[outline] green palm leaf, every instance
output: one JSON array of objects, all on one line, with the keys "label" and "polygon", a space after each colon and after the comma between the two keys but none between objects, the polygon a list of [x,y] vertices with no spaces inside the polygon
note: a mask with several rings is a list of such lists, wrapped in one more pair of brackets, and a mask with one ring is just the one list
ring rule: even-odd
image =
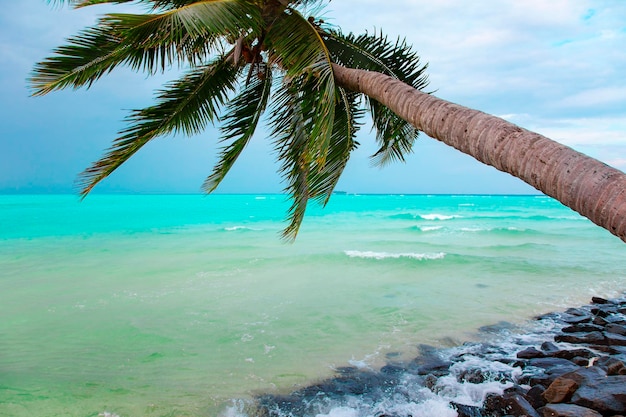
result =
[{"label": "green palm leaf", "polygon": [[315,138],[309,134],[311,121],[310,112],[315,111],[307,105],[307,88],[302,85],[292,87],[279,93],[272,114],[273,135],[276,137],[275,146],[281,165],[282,176],[287,185],[285,190],[291,197],[292,201],[288,216],[289,224],[282,232],[283,239],[294,240],[304,217],[309,200],[316,200],[325,206],[328,201],[348,161],[351,152],[358,144],[354,139],[359,126],[358,119],[364,115],[357,102],[359,95],[338,89],[339,99],[335,104],[332,136],[328,152],[323,159],[315,158]]},{"label": "green palm leaf", "polygon": [[75,8],[79,8],[101,4],[112,4],[135,3],[144,3],[150,6],[153,10],[162,9],[171,9],[176,8],[190,4],[198,0],[48,0],[48,2],[61,4],[66,3]]},{"label": "green palm leaf", "polygon": [[312,157],[310,132],[307,128],[310,121],[304,113],[302,107],[304,91],[299,90],[293,84],[279,91],[273,106],[271,117],[271,123],[273,127],[274,145],[281,165],[280,169],[283,179],[287,184],[284,190],[291,196],[292,203],[288,211],[289,225],[283,230],[282,235],[284,239],[293,240],[296,236],[305,214],[308,201],[311,196],[308,181],[309,172],[317,159]]},{"label": "green palm leaf", "polygon": [[[296,237],[310,199],[326,205],[336,186],[353,150],[357,147],[356,134],[365,111],[362,103],[371,111],[379,149],[372,157],[377,165],[403,158],[412,148],[418,131],[379,103],[335,85],[333,63],[389,74],[417,88],[422,88],[428,83],[416,54],[402,41],[391,42],[382,35],[344,35],[312,17],[318,14],[327,0],[134,0],[150,11],[144,14],[106,14],[95,25],[82,31],[55,51],[54,55],[36,65],[31,80],[35,95],[41,95],[57,89],[87,87],[120,64],[151,75],[175,64],[191,69],[180,80],[170,83],[158,94],[155,105],[132,112],[127,119],[129,127],[121,131],[104,156],[81,174],[79,181],[83,196],[152,139],[173,133],[195,134],[219,118],[219,110],[226,105],[221,129],[223,146],[217,163],[203,185],[204,191],[211,192],[221,183],[251,139],[265,110],[270,106],[270,123],[281,174],[291,201],[283,237],[290,240]],[[107,3],[122,4],[131,0],[56,0],[77,8]],[[240,82],[244,84],[232,98]]]},{"label": "green palm leaf", "polygon": [[209,122],[216,120],[220,108],[228,99],[228,94],[233,91],[240,69],[231,65],[227,57],[221,57],[212,64],[195,69],[178,81],[169,84],[167,89],[163,90],[158,97],[159,104],[140,110],[135,110],[128,119],[133,125],[121,132],[121,136],[116,139],[106,155],[82,173],[80,177],[81,194],[85,196],[95,185],[111,173],[153,138],[171,133],[182,132],[189,135],[201,132]]},{"label": "green palm leaf", "polygon": [[76,88],[84,86],[88,87],[99,78],[121,64],[129,65],[133,69],[154,73],[158,67],[162,70],[176,62],[180,65],[188,62],[193,65],[203,61],[217,47],[221,47],[220,37],[258,29],[260,24],[260,14],[257,7],[244,0],[204,0],[165,13],[136,15],[130,14],[109,14],[100,19],[97,25],[83,31],[69,40],[69,44],[55,50],[55,55],[37,64],[30,82],[34,89],[34,95],[42,95],[54,90],[70,87]]},{"label": "green palm leaf", "polygon": [[286,10],[270,27],[266,35],[270,62],[275,61],[285,72],[286,80],[289,85],[291,79],[297,79],[296,83],[312,89],[314,93],[307,96],[307,100],[314,100],[306,103],[315,110],[308,113],[312,119],[309,125],[311,137],[315,138],[317,158],[325,158],[332,130],[336,97],[335,85],[332,70],[330,54],[316,28],[306,19],[297,12],[292,10]]},{"label": "green palm leaf", "polygon": [[261,72],[251,79],[251,81],[237,97],[230,102],[227,111],[227,115],[223,118],[224,124],[221,128],[223,134],[222,141],[230,144],[223,148],[218,163],[213,170],[212,174],[206,179],[203,185],[205,192],[210,193],[215,190],[227,174],[245,147],[253,136],[261,116],[265,110],[269,100],[272,83],[272,74],[270,69],[267,65],[263,65],[258,68]]},{"label": "green palm leaf", "polygon": [[338,91],[340,99],[336,104],[333,131],[329,148],[323,168],[319,170],[311,172],[311,177],[309,180],[309,187],[311,191],[311,195],[323,205],[327,204],[348,161],[351,153],[359,144],[355,140],[356,134],[362,124],[358,121],[363,117],[365,112],[359,106],[359,95],[339,88]]},{"label": "green palm leaf", "polygon": [[[399,39],[394,43],[390,42],[385,36],[367,34],[356,36],[352,34],[344,35],[338,31],[327,31],[324,36],[329,49],[336,62],[352,67],[385,73],[395,77],[417,89],[422,89],[426,87],[428,82],[425,72],[427,65],[422,65],[417,54],[404,41]],[[371,112],[377,140],[380,146],[376,153],[372,156],[372,160],[375,165],[384,165],[395,160],[403,161],[406,154],[410,153],[419,133],[413,126],[393,113],[388,108],[373,100],[366,98]]]}]

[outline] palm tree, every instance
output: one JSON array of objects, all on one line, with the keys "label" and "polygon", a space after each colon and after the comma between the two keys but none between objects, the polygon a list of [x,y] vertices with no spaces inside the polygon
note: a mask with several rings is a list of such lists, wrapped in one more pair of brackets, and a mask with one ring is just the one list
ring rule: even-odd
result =
[{"label": "palm tree", "polygon": [[[83,196],[152,139],[174,132],[194,134],[203,130],[208,123],[220,120],[223,145],[219,161],[202,186],[207,193],[215,190],[252,137],[263,113],[269,109],[269,122],[287,193],[292,197],[288,225],[282,236],[295,239],[310,198],[326,204],[352,152],[358,145],[354,138],[366,110],[370,111],[380,148],[372,157],[378,165],[401,159],[410,152],[420,130],[486,163],[518,177],[574,209],[626,241],[626,175],[548,139],[491,116],[449,103],[421,91],[427,84],[425,67],[404,41],[391,42],[381,34],[346,35],[315,17],[324,0],[135,0],[150,8],[146,14],[108,14],[70,40],[68,45],[58,48],[55,55],[36,65],[31,80],[34,95],[42,95],[58,89],[87,87],[120,64],[152,74],[175,64],[189,69],[182,78],[165,86],[153,106],[130,113],[127,127],[104,156],[79,176]],[[64,0],[77,8],[104,3],[127,3],[133,0]]]},{"label": "palm tree", "polygon": [[391,111],[431,137],[439,140],[473,157],[479,161],[515,176],[581,214],[626,242],[626,174],[597,160],[536,133],[527,130],[494,116],[458,105],[421,92],[391,77],[370,71],[348,68],[333,64],[334,75],[337,83],[348,90],[360,92],[388,107]]}]

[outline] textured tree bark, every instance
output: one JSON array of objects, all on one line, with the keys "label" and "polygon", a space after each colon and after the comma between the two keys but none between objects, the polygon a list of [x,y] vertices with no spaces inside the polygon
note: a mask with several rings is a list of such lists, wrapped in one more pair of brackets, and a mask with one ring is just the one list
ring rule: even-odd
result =
[{"label": "textured tree bark", "polygon": [[380,73],[348,68],[333,64],[336,82],[344,88],[357,92],[361,92],[387,106],[399,116],[428,135],[469,155],[482,162],[521,179],[545,194],[552,197],[586,217],[596,224],[606,229],[626,242],[626,174],[599,161],[536,133],[529,131],[497,117],[458,105],[421,92],[398,80]]}]

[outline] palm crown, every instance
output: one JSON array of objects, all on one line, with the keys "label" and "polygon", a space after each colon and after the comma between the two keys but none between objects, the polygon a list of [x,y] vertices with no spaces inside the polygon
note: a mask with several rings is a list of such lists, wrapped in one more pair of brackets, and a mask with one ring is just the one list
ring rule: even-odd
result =
[{"label": "palm crown", "polygon": [[[221,122],[221,149],[219,161],[203,184],[203,189],[210,193],[216,189],[254,134],[262,115],[268,109],[268,121],[286,191],[292,198],[288,225],[283,232],[284,238],[295,239],[309,199],[327,203],[353,149],[358,146],[355,136],[366,110],[371,114],[379,148],[372,158],[376,165],[402,159],[411,149],[419,131],[376,101],[338,85],[333,75],[333,64],[381,72],[393,76],[418,89],[426,87],[425,65],[420,65],[417,55],[402,41],[391,42],[381,34],[346,35],[312,15],[326,2],[316,0],[134,0],[148,7],[146,14],[105,14],[94,26],[85,29],[56,50],[54,55],[36,65],[30,80],[35,95],[42,95],[58,89],[86,87],[121,64],[152,75],[175,64],[186,69],[186,73],[159,91],[153,106],[131,112],[127,119],[128,127],[121,131],[103,157],[84,171],[78,178],[83,196],[153,138],[172,133],[198,134],[210,123]],[[64,0],[75,8],[105,3],[129,3],[133,0]]]}]

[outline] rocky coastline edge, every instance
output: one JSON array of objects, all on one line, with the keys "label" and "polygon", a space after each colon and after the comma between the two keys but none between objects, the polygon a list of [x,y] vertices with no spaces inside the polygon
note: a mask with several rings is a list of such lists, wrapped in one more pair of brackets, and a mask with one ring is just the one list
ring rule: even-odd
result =
[{"label": "rocky coastline edge", "polygon": [[[624,417],[626,413],[626,297],[610,299],[593,297],[590,304],[536,317],[538,327],[544,326],[546,330],[527,338],[523,334],[515,336],[507,347],[494,343],[469,343],[457,349],[438,349],[428,346],[420,346],[420,355],[408,363],[395,363],[392,359],[379,370],[350,367],[338,368],[336,376],[285,395],[258,395],[246,414],[265,417],[330,415],[328,407],[344,403],[349,399],[367,398],[358,415],[378,417],[414,417],[406,407],[397,409],[381,406],[385,401],[382,397],[413,401],[423,397],[427,393],[445,397],[451,380],[466,387],[485,386],[491,382],[502,389],[477,391],[480,398],[463,402],[451,399],[446,406],[460,417]],[[478,358],[495,366],[472,366]]]}]

